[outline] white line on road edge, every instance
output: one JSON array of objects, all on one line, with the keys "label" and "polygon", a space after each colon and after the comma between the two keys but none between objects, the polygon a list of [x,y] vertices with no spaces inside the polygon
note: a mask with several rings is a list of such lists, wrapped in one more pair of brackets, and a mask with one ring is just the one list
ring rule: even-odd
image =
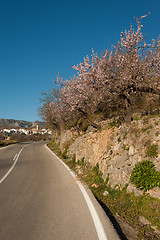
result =
[{"label": "white line on road edge", "polygon": [[[11,172],[13,169],[15,167],[16,163],[17,163],[18,159],[19,158],[20,154],[24,148],[27,146],[26,144],[19,152],[19,153],[15,155],[15,157],[14,158],[15,158],[15,162],[14,159],[13,159],[14,162],[11,168],[9,169],[9,171],[4,175],[4,177],[0,180],[0,185],[7,177]],[[16,157],[16,158],[15,158]]]},{"label": "white line on road edge", "polygon": [[15,161],[17,154],[15,154],[15,157],[14,155],[13,161]]},{"label": "white line on road edge", "polygon": [[99,240],[108,240],[107,236],[106,235],[103,227],[99,217],[94,206],[85,189],[81,183],[82,182],[80,182],[76,180],[76,176],[72,170],[58,157],[48,148],[47,144],[45,144],[46,148],[63,164],[67,169],[70,173],[77,183],[82,193],[87,204],[93,220],[97,233],[98,237]]}]

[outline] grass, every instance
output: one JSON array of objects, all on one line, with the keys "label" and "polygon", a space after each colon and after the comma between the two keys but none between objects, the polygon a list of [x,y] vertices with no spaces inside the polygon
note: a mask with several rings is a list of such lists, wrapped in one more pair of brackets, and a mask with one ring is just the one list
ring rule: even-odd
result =
[{"label": "grass", "polygon": [[159,114],[155,114],[151,115],[151,114],[147,116],[148,119],[157,118],[155,117],[160,117],[160,112]]},{"label": "grass", "polygon": [[57,156],[61,157],[62,152],[61,151],[59,147],[59,144],[56,144],[52,139],[49,144],[48,145],[48,146],[51,150],[57,154]]},{"label": "grass", "polygon": [[137,121],[141,119],[141,117],[137,116],[135,116],[133,120]]},{"label": "grass", "polygon": [[158,145],[156,144],[151,144],[151,142],[148,142],[146,149],[146,155],[147,157],[151,157],[155,158],[158,157]]},{"label": "grass", "polygon": [[[83,181],[87,183],[94,194],[98,200],[105,204],[112,214],[116,217],[116,215],[120,216],[122,220],[128,223],[137,230],[138,230],[138,234],[137,239],[154,239],[158,240],[160,238],[154,234],[153,230],[150,226],[146,226],[139,223],[139,216],[143,216],[151,222],[155,226],[157,226],[157,229],[160,230],[160,200],[151,197],[150,195],[144,194],[141,196],[135,196],[134,193],[127,193],[126,188],[127,186],[121,190],[117,187],[118,188],[112,188],[107,184],[109,176],[105,182],[101,177],[103,174],[99,173],[96,174],[91,166],[86,169],[83,165],[83,174],[80,176]],[[106,190],[109,194],[106,196],[102,195]],[[97,187],[93,186],[94,183],[96,183]]]}]

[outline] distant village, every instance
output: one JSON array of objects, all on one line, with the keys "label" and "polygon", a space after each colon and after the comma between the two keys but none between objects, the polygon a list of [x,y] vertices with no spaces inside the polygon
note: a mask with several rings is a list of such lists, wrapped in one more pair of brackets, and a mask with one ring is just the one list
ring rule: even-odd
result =
[{"label": "distant village", "polygon": [[22,140],[22,137],[25,141],[25,138],[32,139],[37,138],[38,135],[38,139],[45,139],[50,137],[52,133],[51,130],[44,128],[40,128],[37,124],[35,127],[27,128],[1,128],[0,131],[0,140],[12,140],[16,138],[16,140],[21,137]]},{"label": "distant village", "polygon": [[28,129],[23,128],[15,129],[16,128],[9,129],[3,128],[5,129],[0,130],[1,133],[10,135],[16,133],[18,133],[28,135],[36,134],[40,134],[42,135],[47,134],[51,135],[51,131],[48,129],[43,128],[45,129],[39,129],[39,128],[38,124],[36,127]]}]

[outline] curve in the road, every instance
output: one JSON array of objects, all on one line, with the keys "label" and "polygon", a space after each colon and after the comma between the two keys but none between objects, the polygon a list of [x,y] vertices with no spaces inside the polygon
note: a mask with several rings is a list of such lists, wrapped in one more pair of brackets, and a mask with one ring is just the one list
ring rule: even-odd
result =
[{"label": "curve in the road", "polygon": [[16,154],[13,160],[14,162],[10,169],[8,171],[3,177],[3,178],[0,179],[0,184],[5,180],[12,171],[14,168],[17,162],[20,155],[23,150],[27,145],[26,145],[22,147],[18,153],[19,154]]},{"label": "curve in the road", "polygon": [[92,202],[85,189],[81,183],[82,182],[77,181],[76,177],[73,171],[59,158],[47,147],[47,144],[45,145],[46,147],[54,156],[55,157],[65,166],[77,183],[77,184],[79,187],[81,191],[86,202],[92,217],[95,227],[98,237],[99,240],[108,240],[108,239],[106,235],[102,224],[101,223],[101,222],[95,208]]}]

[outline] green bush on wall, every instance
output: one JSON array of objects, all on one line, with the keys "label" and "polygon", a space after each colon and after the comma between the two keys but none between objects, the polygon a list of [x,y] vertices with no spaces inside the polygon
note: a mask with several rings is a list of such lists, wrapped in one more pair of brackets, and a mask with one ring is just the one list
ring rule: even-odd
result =
[{"label": "green bush on wall", "polygon": [[142,190],[146,191],[155,187],[160,187],[160,172],[156,171],[154,164],[150,161],[146,160],[148,161],[143,161],[135,165],[134,169],[133,170],[131,175],[130,180],[136,187]]}]

